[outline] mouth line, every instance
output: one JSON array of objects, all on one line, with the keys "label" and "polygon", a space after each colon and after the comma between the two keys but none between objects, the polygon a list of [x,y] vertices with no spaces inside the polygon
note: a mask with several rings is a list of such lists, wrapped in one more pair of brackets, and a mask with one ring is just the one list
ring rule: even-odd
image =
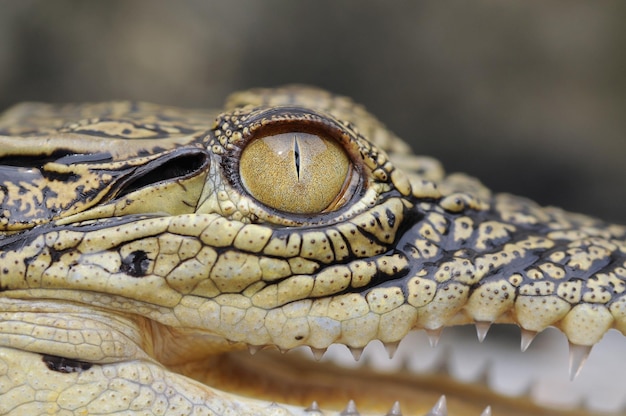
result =
[{"label": "mouth line", "polygon": [[423,331],[411,331],[401,343],[393,358],[389,359],[381,343],[373,342],[366,347],[357,363],[347,348],[337,345],[331,346],[323,359],[349,368],[366,367],[386,373],[406,371],[412,374],[432,374],[441,375],[469,386],[480,386],[507,397],[524,399],[540,406],[556,410],[584,410],[594,414],[623,413],[626,406],[625,390],[619,376],[626,373],[626,365],[619,358],[626,347],[626,339],[616,330],[609,331],[599,344],[595,345],[587,361],[573,382],[569,377],[568,342],[564,334],[555,328],[550,328],[538,335],[528,350],[521,352],[519,329],[516,325],[500,324],[492,327],[486,339],[482,343],[477,339],[476,332],[472,326],[449,327],[444,331],[437,346],[433,348],[427,334]]},{"label": "mouth line", "polygon": [[386,414],[397,400],[404,414],[427,414],[441,395],[446,395],[450,414],[480,415],[486,406],[491,406],[494,415],[592,415],[621,414],[626,406],[620,375],[626,373],[626,363],[619,362],[620,352],[626,350],[626,339],[616,331],[610,331],[600,343],[595,346],[588,361],[576,379],[571,382],[568,374],[568,346],[566,337],[559,331],[551,328],[541,333],[526,352],[520,352],[519,329],[513,325],[494,325],[483,344],[477,340],[474,328],[469,326],[448,328],[444,331],[438,346],[432,349],[425,331],[411,331],[400,344],[392,359],[381,343],[376,341],[368,344],[357,362],[349,348],[337,344],[331,345],[318,362],[309,347],[300,347],[283,354],[270,349],[251,354],[246,350],[218,355],[205,361],[182,364],[170,369],[221,390],[272,401],[306,407],[315,402],[322,408],[343,410],[351,399],[360,411]]}]

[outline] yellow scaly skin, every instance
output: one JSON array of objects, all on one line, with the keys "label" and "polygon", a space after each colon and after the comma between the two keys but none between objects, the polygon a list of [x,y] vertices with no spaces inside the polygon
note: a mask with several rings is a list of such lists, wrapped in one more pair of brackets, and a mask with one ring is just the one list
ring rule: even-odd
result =
[{"label": "yellow scaly skin", "polygon": [[[305,345],[320,353],[336,342],[358,351],[376,338],[392,349],[412,329],[424,329],[433,334],[445,326],[475,323],[486,329],[493,322],[519,324],[525,340],[553,325],[566,334],[574,352],[583,356],[611,328],[626,331],[626,229],[591,218],[541,206],[516,196],[492,193],[472,177],[446,174],[435,160],[413,155],[407,145],[351,100],[309,87],[273,89],[233,94],[221,114],[125,102],[59,106],[26,103],[9,110],[0,121],[0,414],[31,415],[43,414],[252,415],[322,414],[310,402],[341,410],[353,398],[361,412],[398,415],[397,399],[404,415],[447,415],[441,402],[431,410],[438,396],[446,392],[450,415],[479,415],[489,403],[494,415],[583,414],[542,410],[524,400],[507,399],[436,376],[381,375],[363,370],[350,372],[264,351],[252,356],[245,350],[271,346],[283,351]],[[290,151],[286,166],[304,183],[310,173],[315,179],[304,185],[280,185],[284,173],[267,153],[253,153],[251,144],[273,136]],[[323,137],[308,147],[292,133]],[[334,146],[340,150],[327,158],[320,149]],[[358,414],[350,404],[342,414]],[[340,180],[329,179],[335,166]]]}]

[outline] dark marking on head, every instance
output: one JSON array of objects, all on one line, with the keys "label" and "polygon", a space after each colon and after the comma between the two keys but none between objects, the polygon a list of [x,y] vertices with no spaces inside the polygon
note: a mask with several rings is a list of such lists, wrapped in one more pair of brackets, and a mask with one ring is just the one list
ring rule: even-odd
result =
[{"label": "dark marking on head", "polygon": [[395,215],[390,209],[386,209],[386,211],[387,221],[390,228],[393,228],[395,224],[396,219]]},{"label": "dark marking on head", "polygon": [[131,253],[126,257],[122,260],[122,264],[120,268],[120,271],[134,277],[143,277],[147,272],[150,263],[150,259],[148,258],[147,253],[141,250],[138,250]]},{"label": "dark marking on head", "polygon": [[50,370],[62,373],[69,373],[80,372],[85,371],[91,368],[93,364],[86,362],[52,355],[48,355],[44,354],[42,357],[43,361]]}]

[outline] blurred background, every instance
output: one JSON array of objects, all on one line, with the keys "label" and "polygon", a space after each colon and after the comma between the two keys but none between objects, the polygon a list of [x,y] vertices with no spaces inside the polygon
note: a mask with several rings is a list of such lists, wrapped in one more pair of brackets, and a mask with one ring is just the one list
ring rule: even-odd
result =
[{"label": "blurred background", "polygon": [[[396,2],[356,0],[277,1],[131,0],[86,1],[74,0],[3,0],[0,4],[0,111],[23,100],[55,102],[133,99],[189,107],[219,107],[229,92],[252,87],[307,82],[355,98],[413,146],[415,152],[440,159],[448,171],[463,171],[478,177],[494,190],[524,195],[542,202],[626,224],[626,2],[604,1],[499,2],[495,0]],[[516,349],[519,341],[517,328],[499,337],[494,327],[486,342],[503,342],[507,353]],[[566,343],[562,336],[558,345],[563,390],[573,390],[567,379]],[[615,385],[605,370],[589,383],[608,382],[605,392]],[[623,398],[610,392],[615,407]],[[442,343],[457,343],[454,338],[444,337]],[[464,331],[474,340],[473,327]],[[607,354],[593,352],[591,359]],[[605,406],[607,398],[596,399]]]},{"label": "blurred background", "polygon": [[500,2],[489,0],[470,2],[406,2],[395,8],[382,1],[290,1],[118,0],[87,2],[76,0],[3,0],[0,4],[0,110],[20,101],[35,100],[54,102],[129,99],[192,107],[219,107],[228,92],[255,86],[272,86],[296,82],[316,85],[357,99],[412,145],[417,153],[438,157],[449,171],[462,171],[475,175],[493,189],[525,195],[542,202],[626,224],[626,162],[626,24],[626,3],[573,1],[537,2]]}]

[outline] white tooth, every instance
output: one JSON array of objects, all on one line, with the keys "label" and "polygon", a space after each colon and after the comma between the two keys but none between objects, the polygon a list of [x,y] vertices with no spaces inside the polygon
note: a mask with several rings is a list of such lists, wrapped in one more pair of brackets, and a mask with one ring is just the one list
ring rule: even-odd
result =
[{"label": "white tooth", "polygon": [[437,346],[441,337],[442,331],[443,331],[443,327],[439,327],[441,328],[433,329],[424,329],[428,337],[430,346],[433,348]]},{"label": "white tooth", "polygon": [[398,341],[399,342],[395,342],[385,343],[383,344],[387,352],[390,359],[394,359],[393,358],[398,348],[400,342]]},{"label": "white tooth", "polygon": [[254,355],[264,347],[262,346],[248,345],[249,354]]},{"label": "white tooth", "polygon": [[487,406],[481,414],[481,416],[492,416],[491,407],[489,406]]},{"label": "white tooth", "polygon": [[316,348],[310,347],[312,353],[314,358],[316,361],[320,361],[323,357],[325,353],[328,350],[325,348]]},{"label": "white tooth", "polygon": [[357,409],[354,401],[350,400],[347,405],[345,409],[340,413],[340,416],[360,416],[360,414]]},{"label": "white tooth", "polygon": [[316,411],[320,410],[318,403],[315,401],[313,401],[311,405],[305,410],[308,411]]},{"label": "white tooth", "polygon": [[569,372],[570,380],[573,381],[577,377],[581,370],[591,351],[592,346],[587,346],[574,344],[570,342],[569,345]]},{"label": "white tooth", "polygon": [[311,405],[303,411],[310,414],[315,414],[322,415],[322,413],[317,402],[315,401],[313,401]]},{"label": "white tooth", "polygon": [[535,338],[539,332],[527,330],[523,328],[521,328],[521,342],[520,346],[522,352],[525,352],[531,344],[532,342]]},{"label": "white tooth", "polygon": [[363,348],[349,347],[348,347],[355,361],[359,361],[363,352]]},{"label": "white tooth", "polygon": [[387,416],[402,416],[401,410],[400,408],[400,404],[397,400],[393,405],[391,409],[386,415]]},{"label": "white tooth", "polygon": [[486,337],[492,323],[487,321],[476,321],[475,324],[476,329],[479,342],[483,342]]},{"label": "white tooth", "polygon": [[428,414],[424,416],[448,416],[447,405],[445,395],[442,395],[438,401]]}]

